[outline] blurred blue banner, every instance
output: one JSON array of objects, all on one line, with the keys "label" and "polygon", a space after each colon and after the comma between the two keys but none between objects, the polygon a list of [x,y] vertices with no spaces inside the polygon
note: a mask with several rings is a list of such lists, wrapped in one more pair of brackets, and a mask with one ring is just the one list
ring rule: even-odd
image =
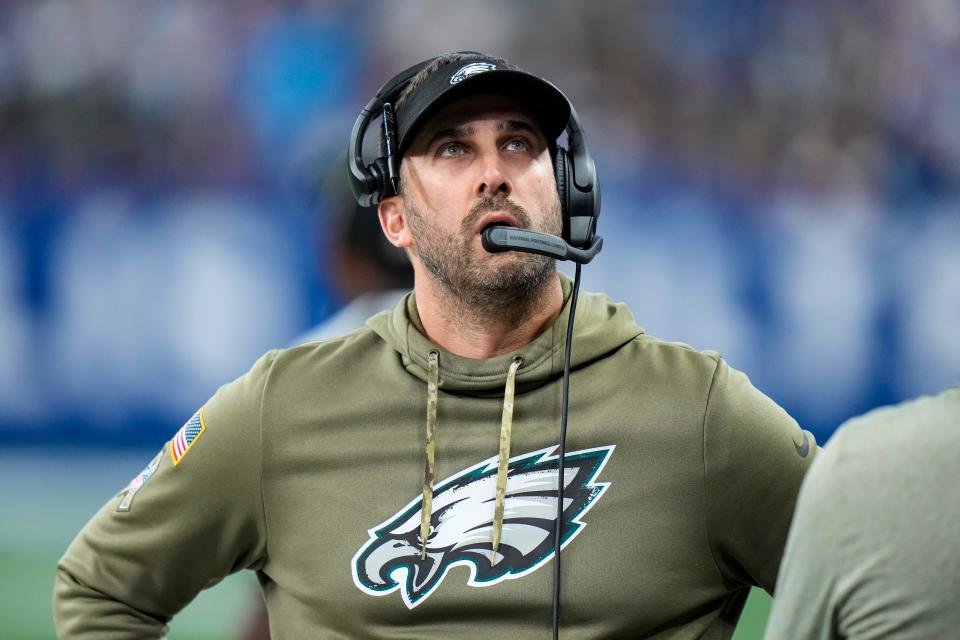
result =
[{"label": "blurred blue banner", "polygon": [[0,11],[0,445],[58,443],[100,446],[154,446],[168,438],[218,386],[241,374],[263,350],[282,346],[341,305],[340,289],[326,262],[332,241],[316,191],[319,176],[345,144],[354,115],[385,78],[418,60],[447,50],[488,49],[556,82],[578,107],[599,165],[603,189],[604,253],[584,271],[585,287],[627,302],[650,334],[720,352],[824,441],[841,421],[857,412],[960,382],[960,125],[955,108],[960,98],[960,10],[954,2],[850,3],[800,1],[715,3],[377,2],[264,3],[255,1],[142,3],[46,0],[4,4]]}]

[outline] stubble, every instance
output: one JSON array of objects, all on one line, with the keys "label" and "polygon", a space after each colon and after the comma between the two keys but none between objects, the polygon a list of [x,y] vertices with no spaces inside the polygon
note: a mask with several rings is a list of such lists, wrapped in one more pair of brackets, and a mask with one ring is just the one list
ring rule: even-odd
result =
[{"label": "stubble", "polygon": [[[459,232],[447,232],[432,225],[408,199],[407,216],[414,239],[416,253],[425,267],[446,292],[449,302],[457,308],[457,313],[473,316],[488,316],[495,313],[502,320],[522,318],[539,299],[545,286],[556,272],[555,260],[542,255],[511,252],[507,254],[501,254],[494,260],[476,256],[474,246],[474,230],[480,218],[488,211],[508,211],[521,228],[531,228],[531,217],[526,209],[503,195],[478,200],[461,223]],[[562,229],[558,201],[542,228],[533,230],[558,235]]]}]

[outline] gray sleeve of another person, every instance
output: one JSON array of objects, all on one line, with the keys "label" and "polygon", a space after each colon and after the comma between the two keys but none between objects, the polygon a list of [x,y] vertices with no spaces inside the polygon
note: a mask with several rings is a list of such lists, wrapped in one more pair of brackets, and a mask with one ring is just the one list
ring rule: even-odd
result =
[{"label": "gray sleeve of another person", "polygon": [[960,504],[956,492],[960,453],[960,387],[939,394],[873,412],[844,424],[813,464],[803,484],[788,541],[765,639],[778,639],[888,638],[909,639],[955,637],[960,629]]}]

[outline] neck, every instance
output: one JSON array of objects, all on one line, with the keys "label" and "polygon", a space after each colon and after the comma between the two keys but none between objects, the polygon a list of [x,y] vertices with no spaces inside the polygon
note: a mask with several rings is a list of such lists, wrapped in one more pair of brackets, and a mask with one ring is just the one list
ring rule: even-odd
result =
[{"label": "neck", "polygon": [[512,352],[530,343],[555,321],[563,306],[563,293],[558,274],[554,271],[537,289],[518,295],[511,293],[477,295],[474,299],[466,300],[456,296],[431,277],[416,278],[415,286],[417,308],[426,336],[434,343],[453,354],[474,359],[485,359]]}]

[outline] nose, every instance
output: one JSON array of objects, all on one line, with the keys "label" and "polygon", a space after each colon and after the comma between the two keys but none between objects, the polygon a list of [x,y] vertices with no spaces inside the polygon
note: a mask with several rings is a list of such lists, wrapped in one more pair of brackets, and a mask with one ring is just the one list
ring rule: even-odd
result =
[{"label": "nose", "polygon": [[493,197],[499,195],[509,196],[512,191],[511,181],[506,171],[499,153],[489,153],[483,155],[481,171],[476,189],[476,195],[480,197]]}]

